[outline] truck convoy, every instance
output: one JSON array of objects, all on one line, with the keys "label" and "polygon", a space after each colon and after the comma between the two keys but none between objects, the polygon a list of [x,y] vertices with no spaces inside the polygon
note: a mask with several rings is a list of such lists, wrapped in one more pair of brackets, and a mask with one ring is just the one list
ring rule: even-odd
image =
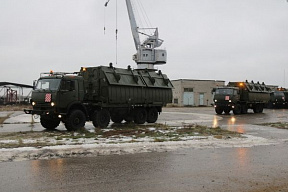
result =
[{"label": "truck convoy", "polygon": [[84,126],[86,121],[92,121],[94,126],[103,128],[108,126],[110,119],[115,123],[119,123],[123,121],[129,122],[133,121],[138,124],[142,124],[146,122],[153,123],[157,121],[158,115],[162,110],[163,106],[172,101],[172,84],[165,74],[160,71],[156,72],[153,70],[132,70],[129,65],[127,69],[115,68],[111,63],[109,67],[104,66],[81,68],[80,72],[74,73],[55,73],[53,72],[41,74],[36,86],[32,94],[32,98],[31,102],[34,110],[24,110],[28,114],[36,114],[40,115],[40,122],[43,127],[47,129],[54,129],[59,125],[62,120],[67,130],[72,131],[76,130]]},{"label": "truck convoy", "polygon": [[229,82],[227,86],[223,87],[219,87],[215,89],[214,98],[214,106],[216,114],[223,114],[221,113],[229,114],[232,109],[234,114],[246,114],[249,109],[253,109],[254,113],[262,113],[264,108],[267,104],[270,99],[270,95],[271,89],[263,83],[261,85],[258,81],[257,83],[245,81],[246,82]]}]

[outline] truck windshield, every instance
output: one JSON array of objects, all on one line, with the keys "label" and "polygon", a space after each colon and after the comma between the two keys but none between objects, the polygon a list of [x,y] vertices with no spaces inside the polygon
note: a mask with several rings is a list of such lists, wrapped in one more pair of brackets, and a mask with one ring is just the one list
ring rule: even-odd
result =
[{"label": "truck windshield", "polygon": [[58,90],[61,80],[62,79],[41,79],[39,80],[38,81],[36,86],[36,90],[49,90],[54,91]]},{"label": "truck windshield", "polygon": [[233,89],[216,89],[215,94],[224,95],[233,95]]},{"label": "truck windshield", "polygon": [[277,96],[284,96],[284,92],[274,92],[274,95]]}]

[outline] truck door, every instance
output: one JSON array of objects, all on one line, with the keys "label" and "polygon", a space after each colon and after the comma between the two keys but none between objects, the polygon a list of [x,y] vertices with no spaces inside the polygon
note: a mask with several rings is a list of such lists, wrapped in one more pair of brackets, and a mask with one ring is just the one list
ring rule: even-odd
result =
[{"label": "truck door", "polygon": [[78,94],[77,89],[78,91],[78,86],[77,82],[74,81],[76,80],[69,80],[63,79],[61,83],[61,85],[59,93],[59,98],[58,103],[60,108],[67,108],[72,102],[77,101],[78,101]]}]

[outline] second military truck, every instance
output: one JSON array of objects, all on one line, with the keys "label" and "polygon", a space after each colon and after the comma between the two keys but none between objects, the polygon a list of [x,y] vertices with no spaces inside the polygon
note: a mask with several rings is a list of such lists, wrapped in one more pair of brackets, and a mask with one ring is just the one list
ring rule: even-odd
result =
[{"label": "second military truck", "polygon": [[215,112],[218,114],[223,114],[221,113],[229,114],[232,109],[234,114],[247,114],[248,109],[252,109],[256,113],[262,113],[264,108],[267,104],[270,99],[270,95],[271,89],[264,84],[257,83],[245,81],[246,82],[229,82],[227,86],[214,89],[215,93],[214,94],[214,102]]},{"label": "second military truck", "polygon": [[116,68],[111,65],[105,66],[81,68],[80,72],[74,73],[54,73],[52,72],[41,75],[32,93],[31,103],[34,109],[24,111],[29,114],[36,114],[40,115],[40,122],[43,127],[47,129],[54,129],[59,125],[62,120],[67,130],[72,131],[76,130],[84,126],[86,121],[92,121],[94,126],[103,128],[108,126],[110,119],[115,123],[119,123],[123,121],[129,122],[133,121],[137,124],[142,124],[146,122],[153,123],[157,121],[158,115],[163,110],[161,108],[172,101],[172,88],[173,86],[167,76],[160,71],[150,70],[146,69],[140,70],[132,70],[130,66],[126,69]]}]

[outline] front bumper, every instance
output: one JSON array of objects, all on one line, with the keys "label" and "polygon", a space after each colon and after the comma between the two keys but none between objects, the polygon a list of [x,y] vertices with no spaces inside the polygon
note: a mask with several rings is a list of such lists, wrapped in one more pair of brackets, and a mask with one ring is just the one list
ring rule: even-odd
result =
[{"label": "front bumper", "polygon": [[235,108],[235,104],[233,103],[215,103],[214,105],[215,109],[216,107],[220,107],[234,109]]},{"label": "front bumper", "polygon": [[35,115],[33,114],[42,115],[56,114],[55,111],[51,110],[38,110],[24,109],[24,111],[26,114],[30,114]]},{"label": "front bumper", "polygon": [[32,111],[31,109],[24,109],[24,111],[26,114],[30,114],[45,115],[54,114],[58,115],[59,114],[58,109],[57,107],[48,105],[36,105],[38,106],[33,106],[33,107]]}]

